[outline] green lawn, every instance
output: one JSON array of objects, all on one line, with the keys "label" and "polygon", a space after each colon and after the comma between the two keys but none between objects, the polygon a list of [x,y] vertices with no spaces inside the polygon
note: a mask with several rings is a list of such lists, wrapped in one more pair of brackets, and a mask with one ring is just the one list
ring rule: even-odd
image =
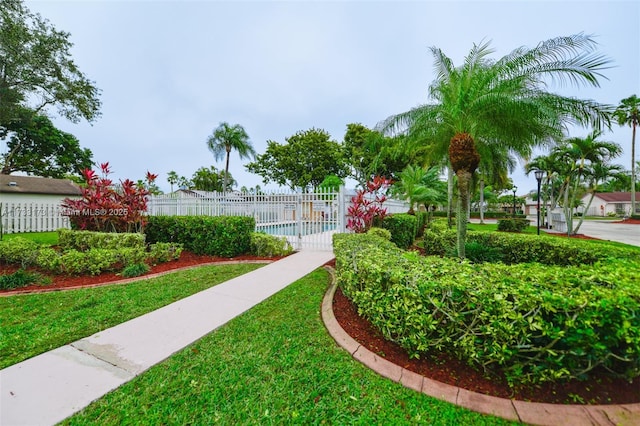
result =
[{"label": "green lawn", "polygon": [[0,297],[0,369],[72,342],[144,314],[215,285],[263,266],[259,264],[238,264],[232,265],[205,266],[194,270],[180,271],[156,278],[138,281],[124,285],[114,285],[60,292]]},{"label": "green lawn", "polygon": [[356,361],[335,343],[327,333],[320,318],[321,300],[327,288],[328,274],[323,270],[317,270],[138,377],[102,398],[63,423],[75,425],[166,424],[224,425],[247,424],[376,424],[501,425],[510,423],[497,418],[483,415],[425,396],[379,376]]},{"label": "green lawn", "polygon": [[29,239],[41,244],[52,245],[58,245],[58,233],[54,231],[50,232],[32,232],[28,233],[6,234],[2,234],[2,239],[6,240],[18,237],[25,238]]}]

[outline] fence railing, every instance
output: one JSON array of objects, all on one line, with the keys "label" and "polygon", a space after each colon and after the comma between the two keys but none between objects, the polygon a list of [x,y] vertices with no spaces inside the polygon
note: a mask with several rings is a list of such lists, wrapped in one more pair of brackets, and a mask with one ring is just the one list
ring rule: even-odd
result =
[{"label": "fence railing", "polygon": [[51,203],[14,203],[0,202],[0,233],[46,232],[50,231],[54,231],[60,228],[70,228],[69,218],[62,215],[63,209],[59,204]]}]

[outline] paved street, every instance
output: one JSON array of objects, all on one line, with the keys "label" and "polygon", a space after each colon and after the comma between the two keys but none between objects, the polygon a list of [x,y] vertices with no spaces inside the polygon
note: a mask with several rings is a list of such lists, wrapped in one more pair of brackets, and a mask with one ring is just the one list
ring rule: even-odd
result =
[{"label": "paved street", "polygon": [[588,220],[583,222],[583,223],[578,231],[579,234],[584,234],[598,239],[614,241],[637,246],[640,246],[640,225],[634,224],[626,224],[609,221]]}]

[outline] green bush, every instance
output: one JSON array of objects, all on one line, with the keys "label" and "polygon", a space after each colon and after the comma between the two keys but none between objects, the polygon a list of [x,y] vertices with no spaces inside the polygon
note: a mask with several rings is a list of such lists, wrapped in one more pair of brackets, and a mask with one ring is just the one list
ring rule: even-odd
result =
[{"label": "green bush", "polygon": [[0,241],[0,262],[8,264],[18,264],[24,267],[31,266],[35,261],[37,255],[37,251],[40,246],[38,243],[22,237],[16,237],[6,240]]},{"label": "green bush", "polygon": [[435,219],[430,222],[427,228],[429,230],[435,232],[442,232],[447,231],[450,229],[448,223],[446,219]]},{"label": "green bush", "polygon": [[382,225],[383,228],[389,230],[391,234],[391,241],[401,248],[405,249],[412,246],[416,237],[416,223],[417,221],[415,216],[404,213],[402,214],[396,214],[385,216]]},{"label": "green bush", "polygon": [[385,239],[390,241],[391,239],[391,232],[388,230],[383,228],[375,227],[371,227],[367,232],[367,234],[374,235]]},{"label": "green bush", "polygon": [[640,377],[640,292],[637,281],[640,271],[640,261],[636,259],[606,259],[587,268],[576,266],[554,266],[529,263],[514,265],[484,263],[478,264],[431,256],[425,257],[384,244],[384,240],[368,235],[341,234],[334,236],[334,252],[336,256],[336,278],[344,293],[386,338],[399,344],[415,357],[446,351],[475,366],[493,371],[501,371],[512,385],[587,378],[594,368],[602,367],[616,376],[631,378]]},{"label": "green bush", "polygon": [[499,219],[497,222],[497,227],[498,231],[511,232],[521,232],[527,228],[530,224],[530,221],[527,219],[521,219],[518,218],[514,219]]},{"label": "green bush", "polygon": [[[472,241],[465,244],[465,258],[474,263],[492,262],[491,263],[501,262],[503,258],[502,251],[495,247],[488,246],[476,241]],[[452,257],[457,257],[457,253],[453,253]]]},{"label": "green bush", "polygon": [[415,213],[416,219],[416,237],[418,238],[422,237],[426,226],[427,226],[429,214],[425,211],[419,211]]},{"label": "green bush", "polygon": [[36,283],[42,280],[42,278],[39,274],[35,273],[29,272],[23,269],[19,269],[19,270],[11,274],[4,274],[0,275],[0,290],[10,290],[18,288],[27,286],[31,284]]},{"label": "green bush", "polygon": [[255,220],[251,217],[242,217],[220,216],[216,217],[204,216],[150,216],[145,231],[148,243],[167,242],[183,243],[184,248],[196,254],[202,254],[226,257],[232,257],[250,252],[250,235],[255,229]]},{"label": "green bush", "polygon": [[293,252],[293,248],[286,238],[287,237],[279,237],[260,232],[252,232],[250,236],[251,240],[250,245],[251,247],[250,252],[252,255],[264,257],[279,256],[285,256],[290,254]]},{"label": "green bush", "polygon": [[150,263],[155,265],[155,264],[167,262],[173,260],[178,260],[183,250],[182,244],[174,243],[165,243],[159,242],[150,245],[146,260]]},{"label": "green bush", "polygon": [[91,231],[84,231],[64,229],[58,229],[59,246],[64,250],[73,249],[80,251],[85,251],[91,249],[116,249],[128,247],[139,248],[143,248],[145,244],[145,235],[138,233],[111,233]]},{"label": "green bush", "polygon": [[127,266],[122,270],[121,275],[126,278],[130,278],[140,276],[150,271],[150,269],[148,265],[144,263],[138,263],[132,264]]}]

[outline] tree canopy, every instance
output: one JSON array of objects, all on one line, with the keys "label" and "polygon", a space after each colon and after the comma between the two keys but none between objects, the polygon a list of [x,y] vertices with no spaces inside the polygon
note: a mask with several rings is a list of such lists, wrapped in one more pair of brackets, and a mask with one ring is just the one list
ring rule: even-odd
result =
[{"label": "tree canopy", "polygon": [[68,174],[80,176],[84,169],[89,169],[93,166],[92,153],[89,149],[82,149],[77,138],[71,134],[58,130],[48,118],[41,115],[32,116],[31,112],[23,109],[26,114],[24,120],[12,122],[10,126],[4,129],[0,128],[0,138],[7,138],[8,153],[0,154],[0,174],[10,174],[16,172],[21,172],[42,177],[63,178]]},{"label": "tree canopy", "polygon": [[60,115],[74,122],[84,119],[91,122],[98,117],[101,104],[99,100],[99,89],[78,68],[71,57],[70,50],[73,45],[69,40],[70,34],[56,29],[38,14],[31,13],[20,0],[0,0],[0,126],[5,126],[16,118],[17,107],[25,107],[39,113],[49,106],[56,106]]},{"label": "tree canopy", "polygon": [[286,185],[293,189],[298,187],[306,190],[318,188],[327,176],[332,175],[343,178],[349,175],[348,166],[343,154],[342,146],[331,139],[329,134],[325,130],[312,128],[312,129],[298,132],[292,136],[288,137],[284,145],[271,140],[267,141],[267,148],[265,153],[257,156],[255,161],[250,163],[245,166],[248,171],[260,175],[265,183],[274,182],[280,185]]}]

